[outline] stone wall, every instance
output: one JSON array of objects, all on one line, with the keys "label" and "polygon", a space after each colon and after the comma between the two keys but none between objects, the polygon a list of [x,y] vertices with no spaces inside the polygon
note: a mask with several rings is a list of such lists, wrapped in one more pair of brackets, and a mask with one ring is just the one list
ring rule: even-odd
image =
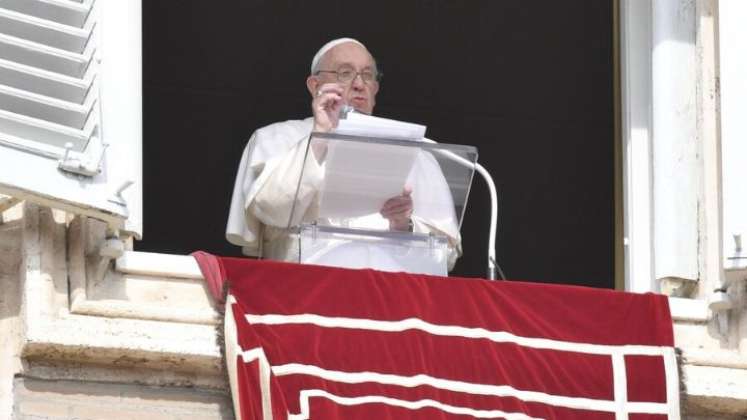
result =
[{"label": "stone wall", "polygon": [[0,419],[9,417],[11,411],[13,399],[13,375],[21,369],[21,338],[23,334],[23,327],[20,316],[20,311],[22,292],[19,280],[22,259],[21,254],[22,222],[20,207],[0,214]]},{"label": "stone wall", "polygon": [[14,397],[14,418],[18,420],[96,420],[100,419],[113,420],[227,420],[233,418],[230,397],[223,392],[196,388],[160,387],[132,384],[91,382],[56,380],[44,380],[20,377],[13,381]]},{"label": "stone wall", "polygon": [[0,418],[144,418],[195,418],[216,419],[233,418],[220,344],[221,319],[192,258],[182,257],[193,264],[185,270],[167,268],[167,255],[155,262],[163,272],[144,272],[122,258],[122,270],[117,267],[117,240],[110,240],[106,225],[98,221],[26,203],[21,203],[2,212],[0,230]]}]

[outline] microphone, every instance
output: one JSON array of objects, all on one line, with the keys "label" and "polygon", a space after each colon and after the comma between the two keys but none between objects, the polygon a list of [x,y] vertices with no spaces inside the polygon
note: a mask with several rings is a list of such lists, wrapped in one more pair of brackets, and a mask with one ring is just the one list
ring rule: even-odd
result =
[{"label": "microphone", "polygon": [[353,113],[357,112],[354,107],[348,104],[345,104],[341,107],[339,115],[339,119],[346,119],[349,113]]}]

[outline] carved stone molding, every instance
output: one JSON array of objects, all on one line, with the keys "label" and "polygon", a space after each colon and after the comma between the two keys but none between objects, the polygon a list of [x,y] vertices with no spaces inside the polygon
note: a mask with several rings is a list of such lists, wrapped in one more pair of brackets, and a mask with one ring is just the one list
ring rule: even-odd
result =
[{"label": "carved stone molding", "polygon": [[213,308],[209,295],[200,279],[121,273],[115,270],[113,261],[100,255],[99,250],[107,234],[105,223],[83,217],[77,217],[69,221],[54,215],[51,210],[27,204],[23,221],[21,283],[23,299],[22,317],[25,328],[21,356],[25,363],[24,374],[109,381],[124,378],[143,383],[198,386],[214,388],[225,388],[218,327],[220,316]]}]

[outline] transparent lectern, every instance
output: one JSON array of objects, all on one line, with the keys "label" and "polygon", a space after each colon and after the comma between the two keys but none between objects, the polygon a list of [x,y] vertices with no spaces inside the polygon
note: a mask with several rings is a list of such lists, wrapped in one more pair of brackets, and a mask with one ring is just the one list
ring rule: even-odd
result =
[{"label": "transparent lectern", "polygon": [[[297,241],[299,262],[312,264],[353,268],[372,268],[385,271],[398,271],[439,275],[447,275],[450,254],[455,259],[461,224],[473,176],[478,150],[473,146],[430,143],[423,141],[366,137],[329,133],[312,133],[308,141],[287,226]],[[411,195],[413,208],[409,230],[394,230],[380,212],[386,200],[401,195]]]}]

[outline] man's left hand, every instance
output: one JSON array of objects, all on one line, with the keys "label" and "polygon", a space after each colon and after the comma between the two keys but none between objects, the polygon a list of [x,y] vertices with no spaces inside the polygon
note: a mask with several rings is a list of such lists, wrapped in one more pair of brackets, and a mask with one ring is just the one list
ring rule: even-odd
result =
[{"label": "man's left hand", "polygon": [[390,230],[405,231],[410,230],[411,222],[411,218],[413,210],[413,201],[411,196],[412,190],[410,187],[405,187],[401,195],[391,198],[385,202],[380,212],[383,217],[389,220]]}]

